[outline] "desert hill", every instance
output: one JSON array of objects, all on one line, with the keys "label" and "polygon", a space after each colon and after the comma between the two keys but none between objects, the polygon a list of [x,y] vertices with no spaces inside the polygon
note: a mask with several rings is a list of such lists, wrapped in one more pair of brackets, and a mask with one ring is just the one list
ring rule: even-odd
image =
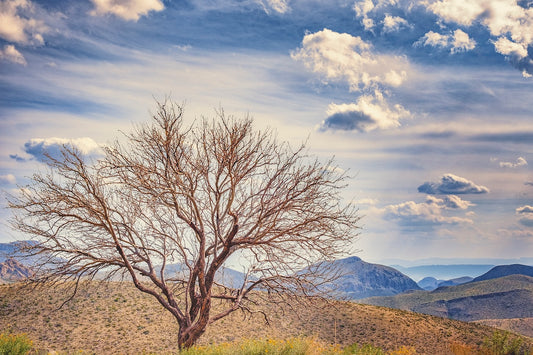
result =
[{"label": "desert hill", "polygon": [[[177,327],[171,315],[149,296],[139,292],[128,282],[113,282],[101,283],[93,282],[90,289],[83,288],[75,299],[61,308],[62,302],[68,294],[61,288],[40,288],[31,292],[20,284],[0,285],[0,332],[7,329],[28,334],[38,348],[59,351],[70,351],[83,350],[95,354],[137,353],[169,353],[177,350],[176,337]],[[448,354],[451,341],[472,345],[479,344],[495,330],[486,326],[403,311],[345,301],[317,301],[312,308],[307,304],[293,303],[291,308],[274,305],[266,307],[270,318],[270,326],[266,325],[261,314],[247,315],[237,312],[210,327],[201,339],[202,344],[217,343],[245,338],[284,338],[294,336],[314,336],[323,341],[345,345],[370,343],[389,350],[405,345],[416,347],[417,354]]]}]

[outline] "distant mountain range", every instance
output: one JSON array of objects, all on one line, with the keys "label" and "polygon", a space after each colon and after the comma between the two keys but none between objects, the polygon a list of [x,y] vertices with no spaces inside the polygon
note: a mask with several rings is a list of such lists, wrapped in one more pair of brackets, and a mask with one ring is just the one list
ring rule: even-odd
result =
[{"label": "distant mountain range", "polygon": [[524,265],[508,265],[495,267],[480,277],[469,282],[453,286],[442,286],[430,292],[426,291],[416,291],[389,297],[374,297],[359,301],[363,303],[407,310],[465,321],[470,321],[486,319],[496,319],[529,318],[533,317],[533,277],[528,275],[533,271],[533,267]]},{"label": "distant mountain range", "polygon": [[417,283],[419,287],[425,290],[431,291],[440,287],[445,286],[453,286],[469,282],[473,280],[473,278],[468,276],[464,276],[458,278],[447,280],[439,280],[433,277],[426,277],[418,282]]}]

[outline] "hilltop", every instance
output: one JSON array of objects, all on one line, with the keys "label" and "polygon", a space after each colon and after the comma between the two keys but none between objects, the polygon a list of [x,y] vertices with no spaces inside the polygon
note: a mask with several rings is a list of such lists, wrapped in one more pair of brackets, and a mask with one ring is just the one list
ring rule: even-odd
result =
[{"label": "hilltop", "polygon": [[487,280],[494,279],[506,276],[513,275],[524,275],[528,276],[533,277],[533,266],[524,265],[520,264],[514,264],[510,265],[504,265],[496,266],[484,274],[477,277],[472,280],[472,282],[482,281]]},{"label": "hilltop", "polygon": [[375,296],[387,296],[399,294],[411,290],[420,290],[420,287],[411,279],[394,268],[378,264],[369,263],[362,260],[358,257],[353,256],[351,257],[334,261],[332,263],[333,268],[342,275],[339,279],[335,280],[332,286],[335,290],[336,294],[339,298],[355,300]]},{"label": "hilltop", "polygon": [[[176,334],[177,326],[171,315],[149,296],[138,292],[130,283],[122,282],[93,283],[91,288],[81,290],[79,296],[64,306],[60,307],[67,294],[60,288],[41,288],[31,292],[18,284],[0,285],[0,332],[8,328],[14,331],[27,333],[39,348],[62,351],[84,350],[98,354],[135,353],[149,352],[166,353],[177,350]],[[486,326],[403,311],[345,301],[328,301],[321,300],[311,307],[306,303],[293,303],[292,308],[275,305],[268,306],[267,310],[270,315],[270,326],[266,325],[261,314],[248,315],[235,313],[210,327],[200,340],[202,344],[217,343],[245,338],[285,338],[293,336],[314,336],[327,342],[348,345],[354,343],[371,343],[382,348],[390,350],[406,345],[415,347],[418,354],[447,353],[451,341],[472,345],[479,344],[495,330]]]}]

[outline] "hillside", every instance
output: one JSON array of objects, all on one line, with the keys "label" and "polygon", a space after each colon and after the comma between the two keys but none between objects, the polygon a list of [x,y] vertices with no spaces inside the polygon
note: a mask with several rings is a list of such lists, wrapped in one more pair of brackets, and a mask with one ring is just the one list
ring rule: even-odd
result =
[{"label": "hillside", "polygon": [[392,267],[364,262],[359,258],[355,256],[334,261],[333,266],[342,276],[334,282],[333,288],[337,291],[336,296],[345,299],[360,299],[375,296],[386,296],[395,295],[410,290],[418,290],[421,288],[411,279]]},{"label": "hillside", "polygon": [[10,258],[0,263],[0,284],[3,283],[18,281],[28,277],[32,274],[32,271],[28,268],[15,259]]},{"label": "hillside", "polygon": [[516,274],[525,275],[533,277],[533,266],[524,265],[520,264],[513,264],[511,265],[503,265],[497,266],[493,268],[486,273],[475,278],[474,278],[473,282],[488,280]]},{"label": "hillside", "polygon": [[474,282],[448,287],[442,287],[430,292],[426,291],[417,291],[392,297],[379,297],[366,299],[361,301],[365,303],[413,311],[467,321],[486,319],[504,319],[533,317],[533,278],[525,275],[512,275],[496,279]]},{"label": "hillside", "polygon": [[[135,354],[144,352],[166,353],[177,350],[175,336],[177,328],[172,316],[150,297],[137,291],[131,284],[115,282],[97,284],[93,282],[90,289],[82,289],[78,297],[64,306],[60,307],[67,294],[60,288],[41,288],[31,292],[18,284],[0,285],[0,331],[7,329],[27,333],[39,348],[60,351],[84,350],[98,354],[111,354],[122,353]],[[451,341],[472,345],[480,343],[495,330],[486,326],[402,311],[342,301],[316,301],[312,308],[306,303],[293,303],[292,307],[268,306],[267,311],[271,316],[270,326],[266,325],[262,316],[258,314],[246,317],[239,311],[212,326],[201,339],[202,344],[232,341],[244,338],[285,338],[293,336],[314,336],[323,341],[348,345],[356,342],[361,344],[368,343],[391,350],[403,345],[415,346],[418,354],[446,354]]]}]

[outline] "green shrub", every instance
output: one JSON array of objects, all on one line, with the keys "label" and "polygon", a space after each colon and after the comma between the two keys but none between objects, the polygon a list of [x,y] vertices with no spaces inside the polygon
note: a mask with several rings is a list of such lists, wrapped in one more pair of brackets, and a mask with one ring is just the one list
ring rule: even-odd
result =
[{"label": "green shrub", "polygon": [[357,344],[353,344],[345,348],[343,353],[346,355],[386,355],[386,353],[380,348],[374,346],[370,344],[368,344],[361,346]]},{"label": "green shrub", "polygon": [[495,331],[490,338],[485,339],[482,350],[489,354],[494,355],[526,355],[530,354],[530,350],[523,344],[523,340],[518,337],[512,337],[510,332],[503,331]]},{"label": "green shrub", "polygon": [[0,336],[0,355],[25,355],[29,353],[33,346],[32,341],[28,338],[26,334],[22,334],[2,333]]},{"label": "green shrub", "polygon": [[251,339],[233,343],[224,343],[216,345],[204,346],[195,346],[181,351],[179,355],[235,355],[233,354],[243,355],[323,355],[342,354],[339,346],[335,346],[322,343],[313,338],[292,338],[285,340],[274,339],[260,340],[255,340]]}]

